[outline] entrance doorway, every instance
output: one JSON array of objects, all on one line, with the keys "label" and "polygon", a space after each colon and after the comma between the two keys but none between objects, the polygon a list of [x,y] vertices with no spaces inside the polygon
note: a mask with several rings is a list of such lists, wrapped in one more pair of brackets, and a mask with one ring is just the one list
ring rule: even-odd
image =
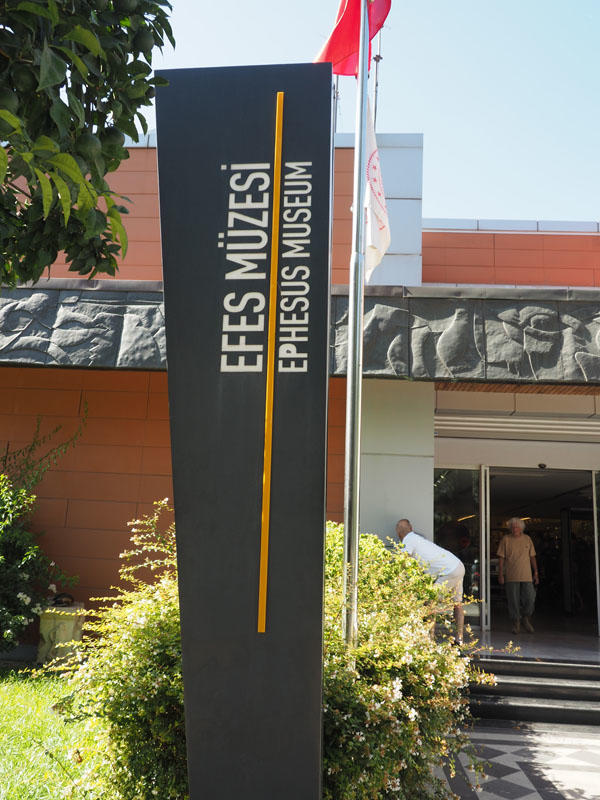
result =
[{"label": "entrance doorway", "polygon": [[478,468],[436,468],[434,474],[434,540],[463,559],[466,568],[465,591],[477,600],[466,607],[468,621],[480,630],[511,634],[504,590],[497,581],[498,562],[496,554],[501,537],[507,532],[506,521],[512,517],[524,519],[527,533],[534,541],[540,574],[540,583],[536,600],[535,625],[539,633],[598,636],[598,553],[596,516],[600,494],[600,473],[582,470],[498,468],[482,466]]},{"label": "entrance doorway", "polygon": [[497,581],[498,561],[496,554],[500,540],[507,532],[506,522],[513,516],[525,521],[525,531],[532,539],[536,550],[540,579],[536,600],[535,625],[539,632],[571,632],[597,634],[596,566],[593,477],[591,472],[566,470],[489,468],[489,581],[490,621],[492,631],[511,632],[504,589]]}]

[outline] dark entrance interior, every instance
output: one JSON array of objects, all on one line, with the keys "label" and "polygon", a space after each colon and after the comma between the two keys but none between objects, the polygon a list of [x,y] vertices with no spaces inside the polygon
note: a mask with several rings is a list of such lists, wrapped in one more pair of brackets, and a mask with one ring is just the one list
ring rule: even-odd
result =
[{"label": "dark entrance interior", "polygon": [[497,581],[497,548],[501,538],[507,532],[506,521],[513,516],[525,519],[527,533],[532,539],[536,548],[540,577],[534,622],[538,631],[570,631],[595,635],[597,631],[597,616],[592,475],[586,471],[493,469],[490,473],[490,562],[491,628],[497,631],[511,631],[504,591]]}]

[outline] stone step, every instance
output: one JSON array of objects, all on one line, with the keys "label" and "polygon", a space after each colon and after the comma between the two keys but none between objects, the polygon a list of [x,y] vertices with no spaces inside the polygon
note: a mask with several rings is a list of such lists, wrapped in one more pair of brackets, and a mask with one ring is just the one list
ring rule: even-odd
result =
[{"label": "stone step", "polygon": [[483,656],[474,659],[474,665],[479,666],[482,670],[498,675],[510,675],[553,678],[559,678],[575,680],[600,680],[600,663],[585,663],[554,660],[555,661],[499,656]]},{"label": "stone step", "polygon": [[482,694],[512,696],[517,697],[580,700],[600,701],[600,681],[588,680],[578,680],[567,678],[510,675],[496,675],[496,686],[472,684],[471,689],[471,695]]},{"label": "stone step", "polygon": [[582,701],[561,699],[557,700],[546,698],[528,698],[512,696],[501,696],[489,694],[478,694],[471,696],[470,704],[471,712],[475,718],[481,718],[535,722],[544,722],[583,725],[600,725],[600,701]]}]

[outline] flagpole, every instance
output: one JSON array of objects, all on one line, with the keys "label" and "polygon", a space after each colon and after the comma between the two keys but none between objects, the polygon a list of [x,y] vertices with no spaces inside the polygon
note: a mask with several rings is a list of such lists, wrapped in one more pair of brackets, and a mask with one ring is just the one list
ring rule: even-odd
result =
[{"label": "flagpole", "polygon": [[374,99],[373,122],[374,129],[376,129],[377,112],[378,104],[379,71],[379,64],[382,59],[381,51],[382,33],[381,28],[378,35],[378,53],[372,58],[375,62],[374,79]]},{"label": "flagpole", "polygon": [[361,0],[361,15],[357,87],[354,163],[352,252],[350,264],[347,372],[345,455],[344,500],[344,597],[343,632],[345,641],[350,646],[356,645],[358,632],[358,593],[357,589],[359,528],[361,410],[363,346],[363,305],[365,258],[365,206],[364,202],[366,187],[366,126],[368,91],[369,26],[366,0]]}]

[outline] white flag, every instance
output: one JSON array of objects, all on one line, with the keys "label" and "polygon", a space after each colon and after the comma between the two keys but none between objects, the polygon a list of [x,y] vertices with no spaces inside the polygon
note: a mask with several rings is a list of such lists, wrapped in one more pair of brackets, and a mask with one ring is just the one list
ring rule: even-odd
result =
[{"label": "white flag", "polygon": [[391,238],[382,177],[374,127],[369,103],[367,111],[367,135],[366,139],[367,155],[367,175],[365,201],[366,219],[365,265],[366,282],[369,282],[372,272],[381,261],[390,244]]}]

